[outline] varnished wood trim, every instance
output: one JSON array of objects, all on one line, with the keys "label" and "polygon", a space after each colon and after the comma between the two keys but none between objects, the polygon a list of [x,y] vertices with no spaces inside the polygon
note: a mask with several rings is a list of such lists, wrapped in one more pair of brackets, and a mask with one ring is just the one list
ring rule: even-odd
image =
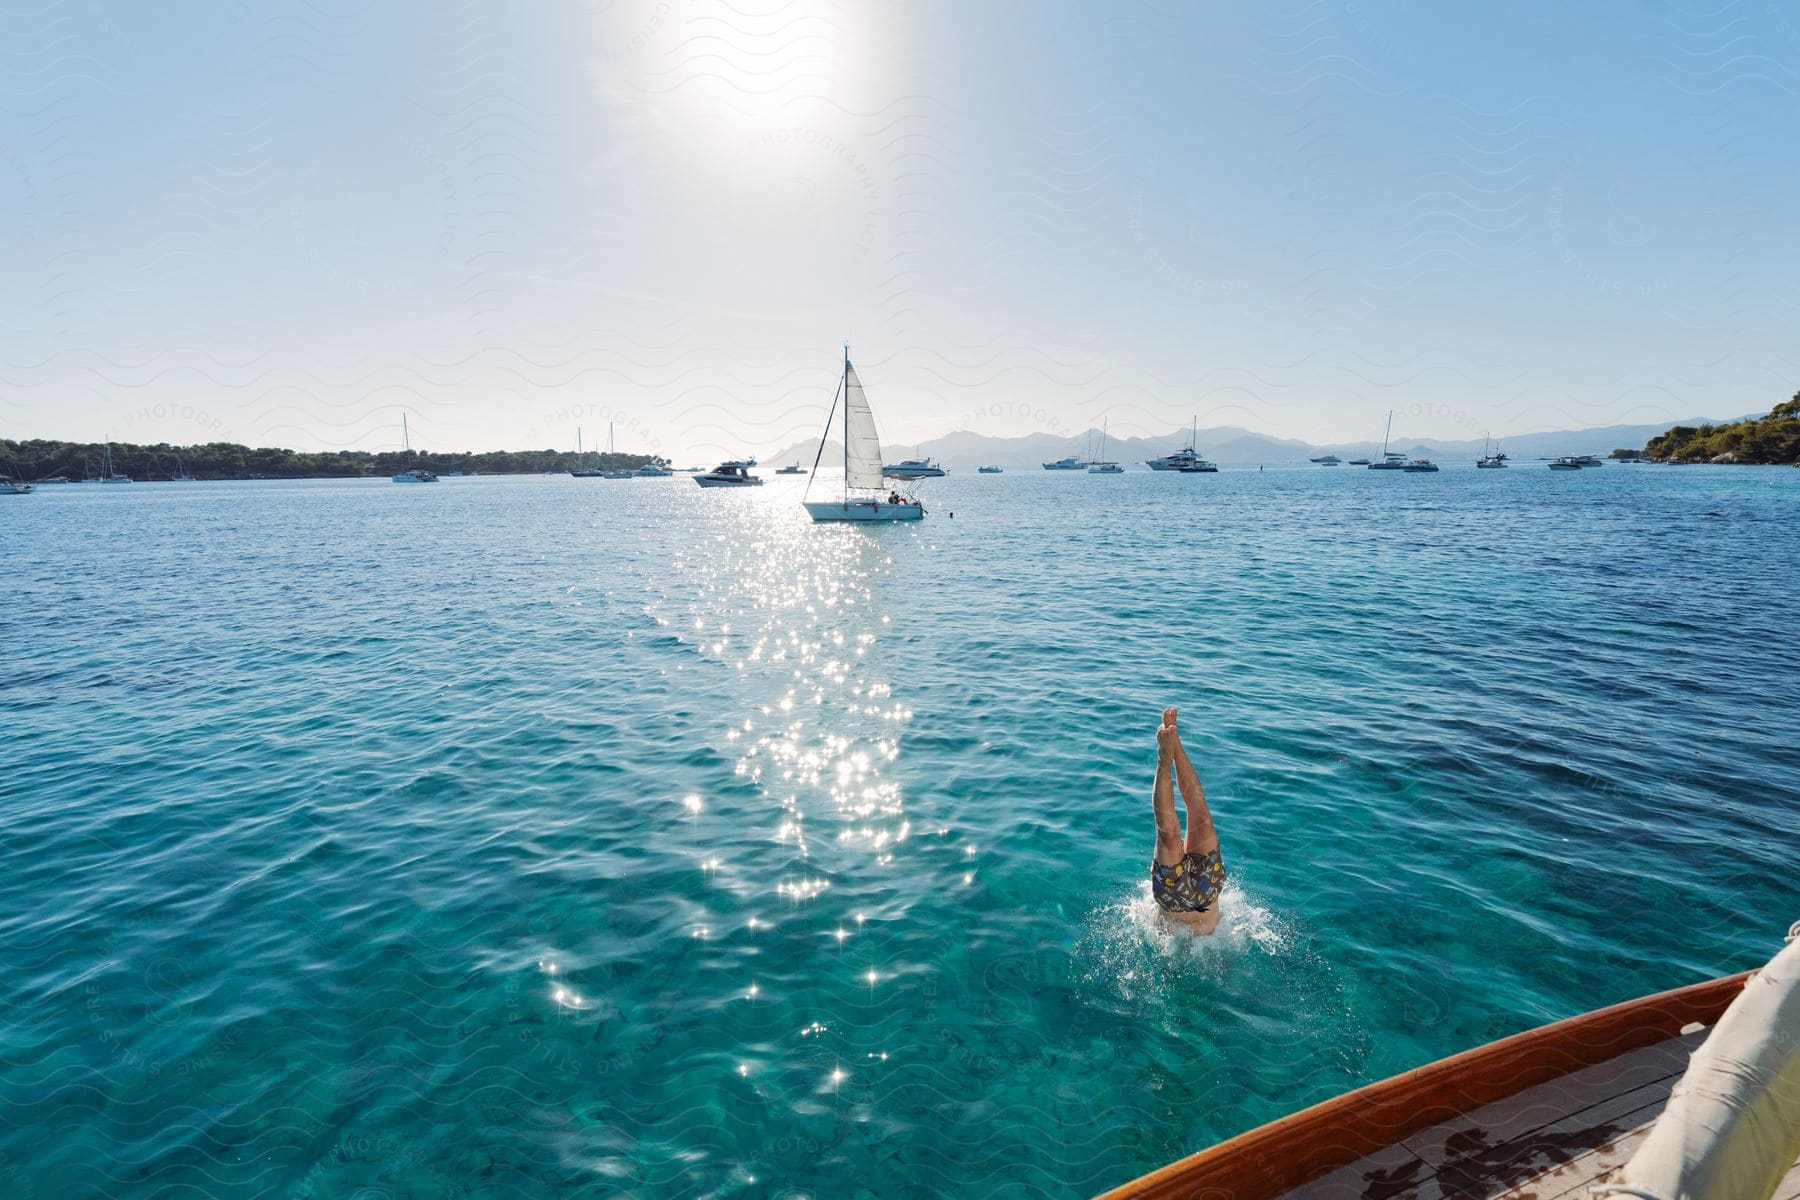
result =
[{"label": "varnished wood trim", "polygon": [[1692,1022],[1712,1024],[1740,993],[1751,971],[1618,1004],[1514,1035],[1377,1082],[1247,1132],[1104,1193],[1100,1200],[1269,1200],[1421,1130],[1545,1082],[1673,1037]]}]

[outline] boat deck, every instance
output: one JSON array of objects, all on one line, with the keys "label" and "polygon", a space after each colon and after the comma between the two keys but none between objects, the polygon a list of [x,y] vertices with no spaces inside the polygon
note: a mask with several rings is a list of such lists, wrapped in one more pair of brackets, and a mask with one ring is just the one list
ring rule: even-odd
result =
[{"label": "boat deck", "polygon": [[[1584,1200],[1593,1186],[1609,1183],[1642,1143],[1707,1030],[1692,1025],[1689,1032],[1527,1089],[1411,1135],[1360,1160],[1284,1194],[1282,1200]],[[1800,1164],[1777,1187],[1773,1200],[1800,1200]]]}]

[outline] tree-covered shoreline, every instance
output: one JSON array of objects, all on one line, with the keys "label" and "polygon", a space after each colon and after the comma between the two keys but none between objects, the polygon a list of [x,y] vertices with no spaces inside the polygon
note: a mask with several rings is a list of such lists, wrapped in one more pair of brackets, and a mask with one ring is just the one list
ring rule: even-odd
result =
[{"label": "tree-covered shoreline", "polygon": [[1677,426],[1649,440],[1643,455],[1656,462],[1681,463],[1800,464],[1800,392],[1793,399],[1775,406],[1767,416],[1717,425]]},{"label": "tree-covered shoreline", "polygon": [[[197,480],[286,479],[387,477],[414,467],[440,474],[519,474],[564,472],[579,465],[612,470],[633,470],[647,463],[667,464],[657,456],[591,452],[580,456],[567,450],[499,451],[451,453],[420,451],[339,451],[306,453],[280,448],[254,448],[224,441],[192,445],[112,443],[109,448],[114,472],[138,481],[168,480],[182,473]],[[32,481],[61,475],[74,480],[99,478],[104,473],[103,444],[52,440],[0,441],[0,476]]]}]

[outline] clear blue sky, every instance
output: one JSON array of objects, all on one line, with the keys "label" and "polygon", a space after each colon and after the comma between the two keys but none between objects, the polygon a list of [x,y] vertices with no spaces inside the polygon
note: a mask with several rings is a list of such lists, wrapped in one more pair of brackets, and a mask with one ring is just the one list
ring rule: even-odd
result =
[{"label": "clear blue sky", "polygon": [[1398,435],[1450,437],[1760,411],[1800,389],[1800,272],[1792,223],[1800,166],[1800,10],[1767,4],[1456,5],[1345,0],[1256,5],[694,3],[672,0],[530,6],[273,0],[252,4],[7,6],[0,35],[0,435],[379,448],[397,445],[402,411],[425,448],[568,446],[583,433],[685,461],[771,450],[816,433],[848,338],[888,440],[902,443],[963,427],[1003,435],[1109,424],[1123,436],[1223,423],[1318,441],[1376,436],[1390,407]]}]

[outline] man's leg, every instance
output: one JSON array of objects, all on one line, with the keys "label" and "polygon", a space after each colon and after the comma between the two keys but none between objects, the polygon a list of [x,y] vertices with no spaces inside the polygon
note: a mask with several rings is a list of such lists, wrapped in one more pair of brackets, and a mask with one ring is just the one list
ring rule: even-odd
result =
[{"label": "man's leg", "polygon": [[1159,752],[1153,791],[1153,804],[1156,828],[1156,860],[1161,866],[1172,867],[1182,862],[1185,855],[1181,827],[1175,809],[1171,776],[1173,761],[1174,730],[1166,725],[1158,733]]},{"label": "man's leg", "polygon": [[[1219,842],[1199,778],[1176,732],[1170,739],[1173,743],[1173,769],[1187,814],[1187,832],[1185,842],[1185,853],[1205,855],[1219,849]],[[1173,707],[1164,711],[1163,719],[1164,727],[1176,731],[1177,711]]]}]

